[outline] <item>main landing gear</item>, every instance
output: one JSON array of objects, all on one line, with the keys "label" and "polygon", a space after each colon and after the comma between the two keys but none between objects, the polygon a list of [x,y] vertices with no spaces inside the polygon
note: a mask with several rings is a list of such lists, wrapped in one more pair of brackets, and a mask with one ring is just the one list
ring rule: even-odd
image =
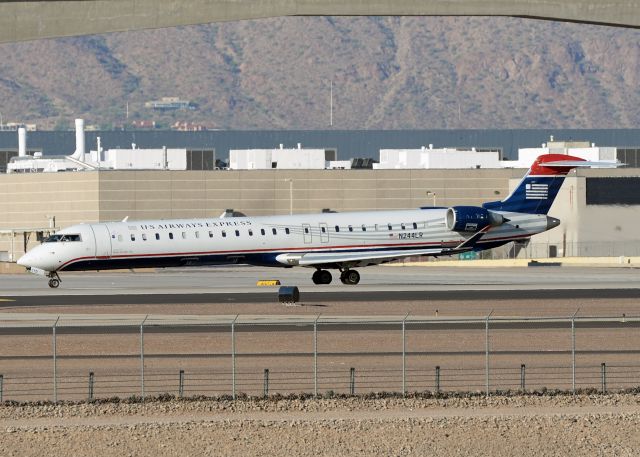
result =
[{"label": "main landing gear", "polygon": [[342,283],[348,285],[357,285],[360,281],[360,275],[356,270],[352,270],[348,269],[341,272],[341,276],[340,278]]},{"label": "main landing gear", "polygon": [[[357,285],[360,281],[360,274],[356,270],[346,269],[341,271],[340,279],[343,284],[350,285]],[[331,273],[327,270],[316,270],[312,276],[312,281],[316,284],[330,284],[332,281],[332,277]]]},{"label": "main landing gear", "polygon": [[48,284],[50,288],[58,288],[61,282],[60,278],[57,272],[53,272],[49,274],[49,278]]},{"label": "main landing gear", "polygon": [[330,284],[332,281],[332,276],[330,272],[326,270],[316,270],[312,276],[312,281],[316,284]]}]

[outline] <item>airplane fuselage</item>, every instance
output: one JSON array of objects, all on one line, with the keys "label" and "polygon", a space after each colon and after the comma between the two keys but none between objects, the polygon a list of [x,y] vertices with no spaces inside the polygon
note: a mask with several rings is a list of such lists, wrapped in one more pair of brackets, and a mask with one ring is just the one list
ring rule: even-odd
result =
[{"label": "airplane fuselage", "polygon": [[[144,267],[168,267],[241,263],[255,265],[281,267],[298,265],[295,259],[307,253],[338,253],[406,251],[406,255],[419,250],[453,248],[467,239],[473,234],[448,230],[445,224],[446,207],[414,210],[309,214],[285,216],[132,221],[80,224],[64,229],[20,259],[20,263],[49,272],[87,270],[102,270]],[[509,222],[493,228],[476,244],[475,250],[492,248],[514,240],[524,239],[548,229],[548,218],[544,215],[504,213]],[[390,260],[385,258],[381,260],[354,261],[348,266],[359,266],[380,263]],[[325,267],[340,268],[329,263]]]}]

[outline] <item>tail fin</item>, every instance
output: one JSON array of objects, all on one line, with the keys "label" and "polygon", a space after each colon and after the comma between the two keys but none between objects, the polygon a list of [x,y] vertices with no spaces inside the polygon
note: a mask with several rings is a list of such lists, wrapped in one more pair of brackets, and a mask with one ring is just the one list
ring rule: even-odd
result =
[{"label": "tail fin", "polygon": [[566,176],[571,169],[578,167],[596,165],[616,165],[612,164],[588,162],[581,158],[560,154],[546,154],[538,157],[517,187],[505,200],[485,203],[483,207],[490,210],[537,214],[547,214],[557,195]]}]

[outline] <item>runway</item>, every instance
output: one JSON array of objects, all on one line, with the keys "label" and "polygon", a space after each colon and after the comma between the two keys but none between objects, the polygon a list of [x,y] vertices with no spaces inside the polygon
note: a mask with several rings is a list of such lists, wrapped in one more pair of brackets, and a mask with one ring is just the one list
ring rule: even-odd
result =
[{"label": "runway", "polygon": [[390,267],[370,267],[361,270],[362,282],[356,286],[345,286],[336,281],[330,285],[312,285],[308,269],[270,269],[247,267],[225,267],[202,269],[170,269],[146,272],[63,274],[60,289],[49,289],[44,278],[32,275],[0,275],[0,308],[94,305],[244,303],[273,303],[277,301],[277,287],[258,287],[255,282],[260,279],[279,279],[283,285],[295,285],[299,287],[302,301],[317,303],[336,302],[380,302],[425,300],[430,301],[486,301],[501,300],[640,299],[640,270],[625,268],[550,267],[488,268]]}]

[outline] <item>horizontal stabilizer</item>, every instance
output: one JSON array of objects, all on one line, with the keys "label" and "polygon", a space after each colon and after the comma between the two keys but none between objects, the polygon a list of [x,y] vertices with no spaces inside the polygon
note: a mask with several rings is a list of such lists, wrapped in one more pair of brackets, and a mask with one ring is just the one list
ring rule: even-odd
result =
[{"label": "horizontal stabilizer", "polygon": [[595,167],[606,168],[613,168],[620,167],[626,165],[626,164],[616,161],[554,161],[544,163],[544,167],[559,167],[574,168],[578,167],[585,168]]}]

